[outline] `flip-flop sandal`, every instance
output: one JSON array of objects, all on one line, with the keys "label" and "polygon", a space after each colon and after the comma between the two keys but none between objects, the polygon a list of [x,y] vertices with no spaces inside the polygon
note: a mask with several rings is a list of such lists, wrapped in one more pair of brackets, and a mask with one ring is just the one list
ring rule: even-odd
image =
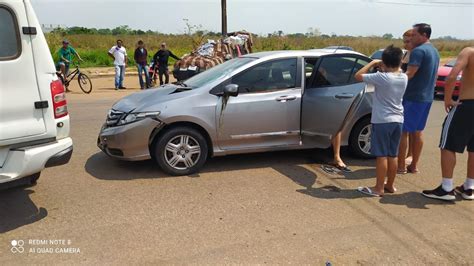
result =
[{"label": "flip-flop sandal", "polygon": [[331,165],[321,165],[321,169],[325,172],[329,174],[338,174],[339,172],[339,170],[333,166]]},{"label": "flip-flop sandal", "polygon": [[343,172],[348,173],[352,173],[352,170],[346,166],[336,165],[338,164],[332,164],[332,166]]},{"label": "flip-flop sandal", "polygon": [[368,187],[358,187],[358,189],[357,190],[362,193],[369,196],[376,197],[381,197],[384,195],[380,195],[374,192]]},{"label": "flip-flop sandal", "polygon": [[404,175],[408,173],[408,171],[407,170],[403,170],[397,169],[397,174],[399,174]]}]

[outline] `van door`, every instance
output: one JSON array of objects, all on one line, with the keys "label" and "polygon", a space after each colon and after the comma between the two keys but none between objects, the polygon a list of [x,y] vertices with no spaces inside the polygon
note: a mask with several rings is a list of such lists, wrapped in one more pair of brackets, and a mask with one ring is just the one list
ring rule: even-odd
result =
[{"label": "van door", "polygon": [[[0,148],[5,145],[20,142],[22,138],[30,137],[46,133],[46,128],[42,109],[35,108],[35,103],[41,101],[41,99],[36,77],[36,73],[30,35],[24,35],[21,28],[29,26],[23,1],[13,1],[6,4],[0,4],[0,39],[2,43],[0,46]],[[2,161],[0,157],[0,166]]]},{"label": "van door", "polygon": [[362,99],[365,91],[366,84],[362,82],[357,82],[354,77],[356,72],[369,62],[366,59],[355,55],[332,55],[317,59],[305,58],[305,67],[306,71],[313,69],[312,75],[306,77],[305,88],[302,101],[302,139],[304,144],[315,147],[326,148],[330,146],[332,137],[343,128],[347,115],[355,104]]},{"label": "van door", "polygon": [[26,35],[22,33],[22,27],[26,27],[29,25],[25,7],[23,1],[13,1],[6,3],[0,3],[0,38],[1,42],[0,49],[0,167],[2,167],[6,158],[11,145],[14,144],[34,140],[46,132],[46,127],[43,115],[43,109],[35,109],[35,102],[41,101],[40,93],[37,82],[30,35]]}]

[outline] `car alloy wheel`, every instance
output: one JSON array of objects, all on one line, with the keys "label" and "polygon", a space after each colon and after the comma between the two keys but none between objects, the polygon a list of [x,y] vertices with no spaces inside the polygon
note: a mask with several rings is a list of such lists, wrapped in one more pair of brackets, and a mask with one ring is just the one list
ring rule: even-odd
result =
[{"label": "car alloy wheel", "polygon": [[365,154],[370,155],[371,144],[371,140],[372,128],[371,124],[369,124],[362,128],[358,137],[358,143],[360,150],[364,152]]},{"label": "car alloy wheel", "polygon": [[166,145],[164,151],[164,157],[167,164],[174,169],[179,170],[186,170],[191,168],[197,164],[201,156],[201,147],[198,141],[191,136],[187,135],[179,135],[170,139]]}]

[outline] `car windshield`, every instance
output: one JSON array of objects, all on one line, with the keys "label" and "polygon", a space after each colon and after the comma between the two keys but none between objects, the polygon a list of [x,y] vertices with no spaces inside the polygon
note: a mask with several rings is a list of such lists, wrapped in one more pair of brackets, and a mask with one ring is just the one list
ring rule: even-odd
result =
[{"label": "car windshield", "polygon": [[235,58],[228,61],[196,75],[184,81],[184,84],[188,87],[194,88],[198,88],[204,85],[212,82],[230,73],[236,69],[256,59],[251,57],[243,57],[241,58]]},{"label": "car windshield", "polygon": [[453,60],[449,61],[449,62],[445,64],[445,66],[452,67],[454,67],[455,63],[456,65],[456,60]]}]

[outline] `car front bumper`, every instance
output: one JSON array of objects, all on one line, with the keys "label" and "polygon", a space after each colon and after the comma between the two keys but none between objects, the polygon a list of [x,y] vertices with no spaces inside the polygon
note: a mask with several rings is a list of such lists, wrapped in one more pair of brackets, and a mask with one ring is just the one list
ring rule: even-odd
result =
[{"label": "car front bumper", "polygon": [[134,161],[146,160],[151,158],[149,147],[152,138],[152,134],[156,133],[163,125],[161,122],[150,118],[148,118],[132,123],[120,126],[108,127],[104,124],[99,134],[97,141],[97,146],[105,153],[111,157],[123,160]]}]

